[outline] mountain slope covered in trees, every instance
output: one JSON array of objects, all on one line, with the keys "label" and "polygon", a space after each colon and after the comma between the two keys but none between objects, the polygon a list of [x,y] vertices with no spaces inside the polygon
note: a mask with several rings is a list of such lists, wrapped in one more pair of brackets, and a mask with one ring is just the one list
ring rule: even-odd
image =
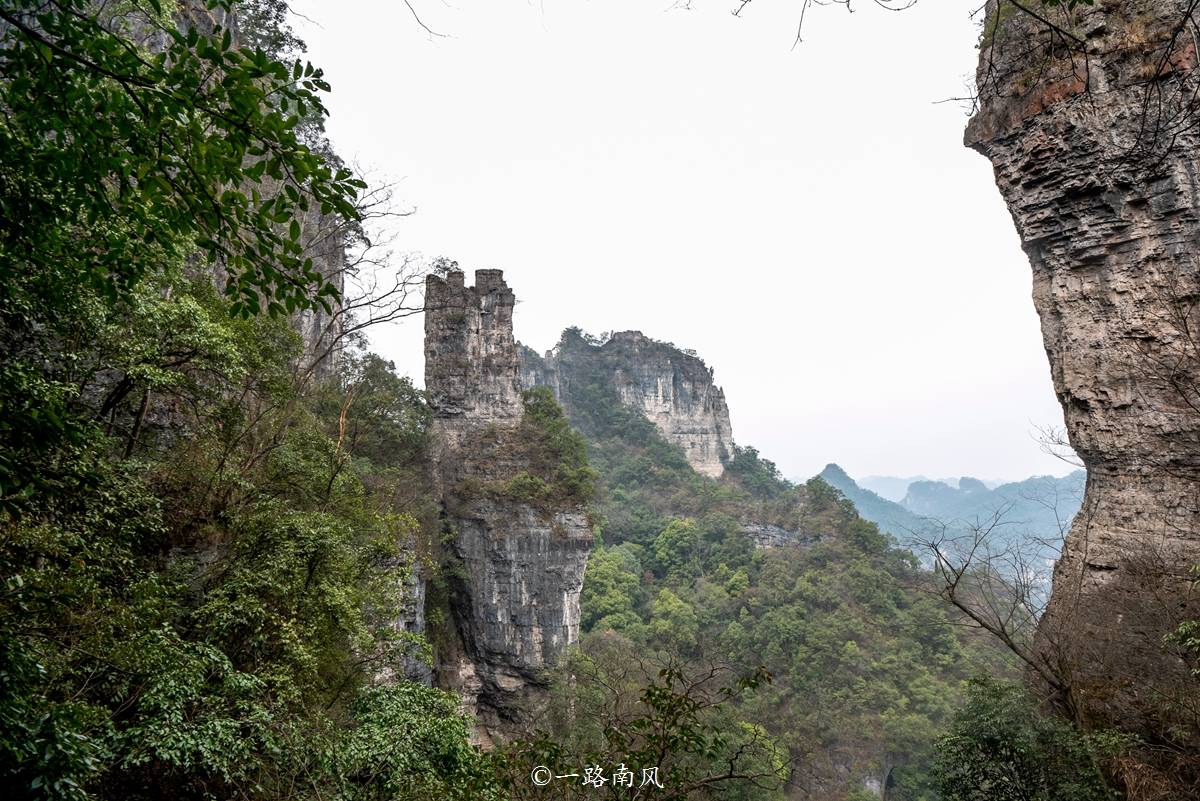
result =
[{"label": "mountain slope covered in trees", "polygon": [[[481,763],[453,697],[427,687],[375,681],[379,668],[419,654],[421,646],[396,628],[396,579],[407,571],[430,513],[421,465],[427,413],[419,392],[376,357],[346,358],[335,380],[316,386],[295,315],[338,308],[339,286],[308,250],[314,218],[335,221],[332,243],[339,250],[361,221],[361,182],[343,167],[319,138],[325,84],[320,72],[284,52],[297,43],[280,25],[282,2],[99,3],[54,0],[6,3],[0,12],[0,204],[5,222],[0,238],[0,779],[6,798],[67,799],[354,798],[484,798]],[[239,42],[234,15],[245,8]]]},{"label": "mountain slope covered in trees", "polygon": [[[592,361],[600,346],[576,330],[567,331],[558,345],[558,362],[570,372],[561,379],[570,421],[588,440],[590,460],[601,476],[600,544],[589,562],[582,602],[585,656],[592,648],[611,649],[617,637],[629,653],[656,654],[663,661],[694,665],[716,662],[744,672],[765,666],[773,681],[736,705],[744,725],[761,726],[786,756],[793,769],[779,797],[821,799],[890,785],[893,798],[932,797],[932,748],[972,675],[1008,671],[1006,659],[992,644],[957,629],[916,560],[856,513],[851,503],[820,478],[798,486],[781,478],[775,466],[751,448],[739,448],[720,480],[699,475],[638,411],[626,406]],[[759,549],[744,531],[748,524],[770,524],[794,533],[794,544]]]}]

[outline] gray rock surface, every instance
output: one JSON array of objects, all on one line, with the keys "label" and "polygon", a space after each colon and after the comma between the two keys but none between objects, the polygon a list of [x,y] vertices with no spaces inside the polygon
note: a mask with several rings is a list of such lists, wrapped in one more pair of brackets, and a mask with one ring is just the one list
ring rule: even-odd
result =
[{"label": "gray rock surface", "polygon": [[1043,24],[1008,7],[998,17],[993,2],[983,36],[978,77],[981,105],[967,128],[966,143],[989,158],[1033,270],[1033,294],[1055,390],[1063,407],[1069,440],[1088,468],[1086,496],[1056,568],[1051,603],[1039,630],[1040,654],[1069,684],[1066,700],[1092,725],[1114,724],[1159,737],[1174,723],[1155,700],[1174,698],[1187,681],[1181,661],[1167,655],[1162,637],[1183,619],[1200,613],[1187,571],[1200,561],[1200,418],[1196,304],[1200,295],[1200,138],[1195,127],[1196,47],[1191,35],[1172,37],[1184,10],[1180,2],[1101,3],[1066,17],[1063,9],[1043,9],[1081,41],[1052,37]]},{"label": "gray rock surface", "polygon": [[433,414],[433,482],[441,500],[448,543],[446,570],[455,643],[439,655],[437,683],[458,691],[479,722],[478,738],[485,743],[518,731],[526,718],[529,704],[546,682],[545,671],[579,635],[582,581],[593,538],[589,521],[582,506],[541,507],[480,488],[499,484],[530,468],[519,439],[523,408],[518,372],[518,347],[511,332],[514,297],[498,270],[478,270],[471,288],[460,271],[428,278],[426,289],[426,385]]},{"label": "gray rock surface", "polygon": [[741,532],[753,542],[756,548],[771,548],[812,545],[820,539],[820,535],[810,535],[800,531],[787,529],[777,525],[751,522],[742,525]]},{"label": "gray rock surface", "polygon": [[602,376],[610,383],[625,406],[639,411],[653,423],[666,440],[681,447],[690,465],[699,473],[715,478],[721,475],[734,454],[734,443],[728,408],[723,390],[714,384],[712,369],[694,354],[652,339],[637,331],[616,332],[604,343],[571,349],[571,358],[582,358],[588,363],[564,370],[562,345],[541,357],[528,348],[522,351],[521,379],[524,386],[549,386],[563,405],[569,408],[571,401],[569,379],[563,376],[571,372]]}]

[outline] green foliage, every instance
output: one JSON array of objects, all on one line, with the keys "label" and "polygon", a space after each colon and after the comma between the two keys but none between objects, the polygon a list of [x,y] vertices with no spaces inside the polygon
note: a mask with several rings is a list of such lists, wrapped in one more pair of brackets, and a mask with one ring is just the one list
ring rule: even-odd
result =
[{"label": "green foliage", "polygon": [[1200,676],[1200,621],[1186,621],[1179,625],[1169,637],[1168,642],[1178,646],[1186,655],[1193,665],[1192,671],[1194,675]]},{"label": "green foliage", "polygon": [[[1166,645],[1175,648],[1191,667],[1192,674],[1200,679],[1200,620],[1189,620],[1182,623],[1166,636]],[[1190,569],[1194,580],[1200,580],[1200,565],[1195,565]]]},{"label": "green foliage", "polygon": [[224,21],[230,0],[213,0],[203,28],[189,23],[181,28],[158,0],[110,6],[82,0],[16,0],[0,8],[0,108],[0,214],[6,222],[0,235],[0,434],[9,445],[0,456],[0,511],[18,515],[34,492],[70,491],[62,463],[88,436],[93,421],[81,414],[79,385],[67,375],[74,365],[53,360],[53,353],[88,339],[98,315],[115,308],[138,309],[148,287],[161,288],[164,276],[190,259],[220,267],[230,302],[224,312],[247,316],[264,310],[276,315],[329,304],[338,291],[303,252],[301,215],[314,212],[356,222],[355,201],[363,182],[302,142],[300,119],[325,114],[319,93],[329,88],[312,64],[282,63],[261,50],[238,47]]},{"label": "green foliage", "polygon": [[655,595],[650,607],[649,637],[652,642],[670,653],[685,656],[691,655],[696,647],[700,628],[698,615],[691,605],[685,602],[669,588],[664,588]]},{"label": "green foliage", "polygon": [[315,137],[322,125],[324,79],[311,65],[277,60],[303,47],[283,22],[286,5],[278,0],[243,0],[242,42],[234,42],[228,0],[168,7],[156,0],[100,4],[84,0],[16,1],[0,11],[0,320],[0,784],[18,799],[495,799],[490,761],[468,744],[468,726],[447,694],[401,683],[372,687],[377,677],[397,674],[429,645],[398,628],[398,582],[425,551],[432,505],[423,467],[429,414],[421,393],[378,356],[351,355],[336,380],[314,389],[297,369],[302,344],[285,317],[301,309],[329,308],[338,291],[304,254],[305,222],[317,216],[356,225],[358,182]]},{"label": "green foliage", "polygon": [[502,765],[508,798],[518,801],[558,801],[629,798],[630,791],[607,781],[602,786],[584,785],[578,778],[554,781],[541,788],[530,783],[531,769],[541,764],[559,773],[584,775],[589,767],[609,777],[622,766],[632,772],[635,789],[643,779],[643,769],[656,768],[660,788],[639,790],[670,801],[702,798],[765,801],[780,799],[788,771],[786,754],[763,728],[740,719],[734,709],[734,700],[752,696],[770,683],[770,675],[759,669],[742,674],[725,667],[694,668],[671,661],[652,661],[637,653],[635,644],[615,634],[590,637],[570,659],[568,680],[559,687],[547,713],[548,727],[537,737],[508,747]]},{"label": "green foliage", "polygon": [[[375,356],[351,358],[337,382],[309,391],[296,378],[297,338],[283,319],[237,318],[210,284],[176,275],[133,288],[138,305],[99,304],[89,312],[93,334],[66,345],[55,357],[83,391],[74,400],[85,413],[103,409],[105,425],[87,426],[61,476],[74,491],[33,492],[25,499],[22,517],[0,519],[0,570],[6,577],[0,599],[0,781],[30,798],[376,798],[400,783],[413,788],[411,797],[485,798],[490,774],[485,759],[467,744],[466,727],[449,699],[420,688],[367,689],[377,671],[398,672],[419,643],[395,628],[398,578],[422,548],[429,500],[421,469],[428,415],[420,393]],[[403,755],[384,747],[384,729],[401,724],[409,736]]]},{"label": "green foliage", "polygon": [[572,427],[548,388],[537,387],[523,392],[524,413],[519,433],[520,443],[530,463],[530,470],[513,477],[506,486],[506,493],[527,501],[586,503],[592,499],[596,490],[596,474],[588,462],[586,442]]},{"label": "green foliage", "polygon": [[501,493],[506,497],[536,505],[549,502],[554,497],[554,488],[541,477],[522,471],[504,483]]},{"label": "green foliage", "polygon": [[[334,170],[296,138],[296,115],[324,109],[317,92],[329,90],[320,72],[308,64],[275,62],[262,51],[235,48],[230,30],[216,23],[209,32],[160,24],[153,14],[108,18],[83,0],[59,0],[46,4],[20,1],[0,13],[8,26],[0,45],[4,61],[2,146],[6,227],[2,255],[6,283],[20,271],[33,274],[40,289],[67,293],[66,280],[100,288],[111,298],[124,296],[163,261],[163,253],[188,242],[224,267],[235,313],[253,313],[269,307],[281,311],[312,305],[337,292],[302,257],[295,214],[315,203],[323,213],[358,217],[352,201],[363,184],[345,170]],[[135,21],[158,28],[166,44],[161,52],[146,52],[131,43]],[[230,8],[226,0],[216,0],[214,20]],[[105,231],[110,235],[84,248],[90,234]]]},{"label": "green foliage", "polygon": [[414,684],[402,683],[363,690],[352,709],[353,722],[330,755],[329,769],[340,801],[419,801],[436,798],[451,801],[500,801],[490,761],[468,744],[471,722],[458,712],[458,698],[448,693]]},{"label": "green foliage", "polygon": [[967,702],[955,716],[949,732],[938,740],[935,767],[938,789],[947,801],[1101,801],[1120,797],[1107,788],[1098,765],[1101,754],[1098,744],[1119,748],[1121,744],[1110,739],[1088,740],[1061,718],[1039,712],[1036,702],[1021,685],[980,679],[971,683]]},{"label": "green foliage", "polygon": [[296,36],[288,21],[289,8],[285,0],[236,0],[234,6],[237,17],[239,37],[243,46],[255,50],[260,50],[277,60],[302,53],[306,50],[305,43]]},{"label": "green foliage", "polygon": [[788,490],[791,485],[782,477],[774,463],[761,457],[757,449],[750,447],[735,447],[734,457],[726,468],[726,474],[736,479],[752,495],[759,498],[773,498]]},{"label": "green foliage", "polygon": [[317,411],[326,419],[338,423],[328,431],[343,450],[380,466],[400,466],[417,465],[424,458],[431,415],[422,391],[416,389],[409,377],[397,375],[393,363],[369,352],[360,356],[349,352],[343,359],[343,386],[328,385],[317,389]]},{"label": "green foliage", "polygon": [[627,544],[609,548],[601,546],[596,548],[589,557],[581,603],[584,630],[613,630],[633,635],[642,627],[643,621],[639,611],[642,601],[641,581],[642,569],[637,554],[637,546]]},{"label": "green foliage", "polygon": [[[589,455],[600,474],[599,505],[604,545],[592,552],[581,602],[583,629],[595,636],[628,638],[630,653],[650,654],[694,668],[715,660],[745,674],[765,667],[776,679],[749,696],[729,699],[730,729],[756,725],[793,759],[843,793],[890,766],[894,793],[902,799],[932,798],[931,745],[951,717],[967,677],[979,671],[1011,669],[999,650],[956,631],[915,558],[858,515],[850,502],[822,479],[795,486],[753,448],[737,448],[720,480],[693,472],[679,448],[665,442],[651,422],[622,403],[606,376],[630,366],[605,362],[611,355],[579,332],[568,331],[560,342],[558,362],[572,423],[587,437]],[[742,528],[747,523],[774,524],[796,535],[796,545],[758,550]],[[729,798],[754,797],[752,782],[728,788]],[[588,691],[576,681],[573,702],[584,703]],[[844,764],[854,764],[861,774],[844,771]]]},{"label": "green foliage", "polygon": [[677,519],[669,522],[655,540],[653,546],[653,552],[660,573],[673,580],[685,582],[698,576],[701,571],[698,535],[694,521]]}]

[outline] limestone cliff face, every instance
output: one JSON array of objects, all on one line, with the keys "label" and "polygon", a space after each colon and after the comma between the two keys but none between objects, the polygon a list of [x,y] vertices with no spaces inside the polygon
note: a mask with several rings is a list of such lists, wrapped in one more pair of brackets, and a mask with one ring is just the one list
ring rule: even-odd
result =
[{"label": "limestone cliff face", "polygon": [[[993,2],[983,35],[978,82],[982,105],[967,128],[966,143],[989,158],[1033,269],[1033,290],[1054,386],[1063,408],[1070,441],[1088,468],[1087,494],[1056,569],[1051,604],[1040,629],[1041,655],[1069,684],[1068,701],[1087,722],[1131,727],[1151,737],[1165,736],[1171,722],[1150,699],[1175,698],[1186,682],[1182,662],[1166,653],[1162,637],[1182,619],[1200,613],[1187,581],[1189,568],[1200,562],[1200,357],[1196,340],[1200,294],[1200,146],[1194,107],[1196,50],[1191,34],[1178,35],[1185,5],[1175,2],[1103,3],[1067,13],[1037,5],[1074,38],[1049,33],[1044,24],[1004,3],[998,15]],[[1104,699],[1092,691],[1107,687]]]},{"label": "limestone cliff face", "polygon": [[586,342],[577,332],[568,331],[556,349],[541,357],[529,349],[522,349],[521,381],[527,386],[545,385],[550,387],[563,405],[569,409],[572,402],[572,375],[600,375],[612,385],[623,405],[639,411],[656,426],[666,440],[681,447],[688,461],[697,472],[712,477],[719,477],[734,453],[734,443],[728,409],[722,389],[714,384],[712,370],[698,357],[666,343],[655,341],[636,331],[618,332],[601,345]]},{"label": "limestone cliff face", "polygon": [[[321,213],[317,204],[312,204],[310,210],[301,214],[303,257],[312,259],[314,268],[336,288],[340,300],[346,290],[345,276],[347,269],[347,239],[349,227],[346,221],[331,215]],[[331,303],[331,311],[326,311],[319,306],[299,312],[294,316],[294,324],[304,343],[302,366],[311,369],[314,379],[321,381],[331,379],[337,373],[344,322],[339,300]]]},{"label": "limestone cliff face", "polygon": [[[337,289],[339,299],[345,290],[345,275],[347,267],[347,239],[352,227],[344,219],[320,211],[320,204],[313,202],[307,211],[297,212],[295,218],[301,225],[302,258],[312,259],[312,266]],[[319,381],[328,380],[336,373],[342,328],[339,301],[334,300],[329,313],[319,306],[294,313],[291,318],[292,325],[301,337],[304,349],[297,366]],[[235,48],[248,47],[253,43],[253,35],[248,43],[238,8],[211,7],[201,0],[185,0],[175,4],[174,13],[176,25],[182,33],[192,29],[209,36],[217,29],[230,31]],[[135,16],[129,21],[133,25],[132,38],[151,52],[163,52],[171,41],[162,26],[139,23]],[[253,187],[265,197],[283,192],[283,182],[266,177]],[[199,268],[211,273],[219,286],[227,279],[227,273],[218,265],[204,265]]]},{"label": "limestone cliff face", "polygon": [[466,286],[462,272],[428,278],[426,289],[426,385],[433,414],[433,480],[442,504],[449,545],[447,571],[455,644],[439,657],[438,682],[459,692],[481,724],[480,739],[496,738],[519,728],[530,692],[544,685],[544,672],[579,635],[582,580],[593,537],[584,508],[573,504],[536,505],[489,490],[532,468],[520,440],[524,409],[518,374],[518,347],[511,332],[514,297],[499,270],[477,270],[473,287]]}]

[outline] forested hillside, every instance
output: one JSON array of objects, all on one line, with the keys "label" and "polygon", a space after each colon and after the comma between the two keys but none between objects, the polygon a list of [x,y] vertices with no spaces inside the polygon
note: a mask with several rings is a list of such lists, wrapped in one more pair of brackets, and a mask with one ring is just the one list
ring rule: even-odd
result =
[{"label": "forested hillside", "polygon": [[375,679],[426,648],[399,629],[397,581],[423,551],[421,531],[431,512],[422,467],[427,414],[420,394],[378,357],[348,353],[325,383],[314,382],[313,347],[296,329],[341,307],[341,252],[361,233],[363,183],[341,166],[320,137],[322,73],[287,54],[297,43],[282,26],[282,3],[99,3],[5,3],[0,11],[0,276],[0,783],[5,798],[88,799],[486,797],[474,791],[480,765],[454,698],[435,689]]},{"label": "forested hillside", "polygon": [[[817,799],[866,798],[886,790],[890,799],[938,798],[934,747],[968,693],[969,681],[983,677],[1012,678],[1017,673],[1005,650],[959,622],[937,595],[938,581],[920,568],[914,556],[857,514],[848,500],[818,477],[798,487],[781,478],[775,466],[752,448],[739,448],[720,480],[701,476],[640,412],[623,403],[607,377],[613,373],[599,342],[571,328],[556,347],[564,403],[572,423],[587,438],[590,458],[600,475],[600,543],[590,559],[582,602],[584,637],[580,654],[602,687],[614,683],[605,677],[623,663],[613,653],[638,654],[650,662],[700,668],[714,663],[745,674],[764,667],[772,680],[734,704],[739,725],[762,731],[788,767],[788,778],[773,792],[744,789],[724,797]],[[778,527],[788,534],[774,547],[758,547],[751,533],[762,526]],[[580,679],[570,685],[586,697]]]}]

